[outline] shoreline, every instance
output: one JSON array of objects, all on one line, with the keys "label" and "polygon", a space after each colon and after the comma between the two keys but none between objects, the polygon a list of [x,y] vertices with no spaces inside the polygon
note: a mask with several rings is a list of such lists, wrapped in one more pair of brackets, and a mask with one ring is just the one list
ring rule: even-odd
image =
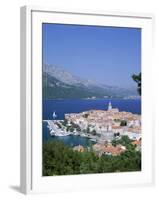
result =
[{"label": "shoreline", "polygon": [[[90,135],[86,133],[80,132],[72,133],[74,132],[64,132],[62,133],[64,134],[60,133],[59,134],[60,128],[59,131],[55,127],[53,123],[53,120],[44,120],[42,121],[47,123],[47,127],[50,131],[50,133],[49,133],[51,136],[62,137],[73,135],[74,136],[78,136],[82,137],[87,138],[94,142],[97,142],[97,139],[93,136]],[[61,119],[60,121],[62,121]],[[56,130],[57,132],[55,132]]]},{"label": "shoreline", "polygon": [[111,101],[112,100],[141,100],[141,97],[140,96],[136,98],[125,98],[127,97],[120,98],[116,97],[118,98],[112,97],[114,98],[61,98],[47,99],[43,98],[42,102],[43,101],[50,101],[63,100],[67,100],[65,101],[70,100],[76,100],[74,101],[79,100],[107,100]]}]

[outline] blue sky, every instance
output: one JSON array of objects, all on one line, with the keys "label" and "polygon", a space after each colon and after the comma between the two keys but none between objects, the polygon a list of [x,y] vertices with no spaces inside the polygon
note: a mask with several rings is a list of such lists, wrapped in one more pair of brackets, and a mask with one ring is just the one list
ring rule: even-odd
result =
[{"label": "blue sky", "polygon": [[115,86],[126,87],[137,86],[131,78],[131,74],[138,73],[141,71],[141,29],[135,28],[104,27],[98,26],[85,26],[75,25],[53,24],[43,24],[42,28],[43,30],[43,63],[51,64],[57,66],[61,67],[65,69],[73,74],[78,76],[82,78],[94,80],[100,83]]}]

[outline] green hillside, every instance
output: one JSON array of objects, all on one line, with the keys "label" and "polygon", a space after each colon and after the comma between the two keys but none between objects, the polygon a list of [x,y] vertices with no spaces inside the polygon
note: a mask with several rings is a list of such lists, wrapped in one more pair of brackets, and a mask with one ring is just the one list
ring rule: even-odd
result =
[{"label": "green hillside", "polygon": [[48,99],[52,99],[69,98],[90,98],[94,96],[100,98],[101,98],[106,95],[110,95],[110,93],[108,94],[105,90],[98,88],[92,88],[92,89],[85,87],[81,85],[75,86],[67,84],[64,83],[51,76],[44,72],[43,73],[43,98]]}]

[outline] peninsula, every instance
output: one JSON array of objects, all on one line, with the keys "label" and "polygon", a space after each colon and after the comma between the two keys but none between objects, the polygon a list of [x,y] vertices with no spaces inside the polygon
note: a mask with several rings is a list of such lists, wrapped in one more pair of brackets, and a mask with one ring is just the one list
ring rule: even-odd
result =
[{"label": "peninsula", "polygon": [[[50,130],[50,134],[53,136],[61,136],[74,135],[78,135],[82,137],[87,137],[91,140],[97,143],[96,147],[100,145],[100,147],[103,148],[101,145],[108,144],[108,142],[110,145],[113,140],[120,140],[122,136],[127,136],[130,140],[134,141],[138,144],[142,142],[137,142],[137,141],[141,141],[141,116],[137,114],[134,114],[130,112],[126,112],[124,111],[120,112],[118,108],[113,108],[111,103],[110,101],[106,110],[92,110],[86,111],[79,113],[73,113],[65,114],[65,119],[63,120],[44,120],[48,122],[48,127]],[[123,147],[120,148],[123,149]],[[111,150],[114,151],[116,150]]]}]

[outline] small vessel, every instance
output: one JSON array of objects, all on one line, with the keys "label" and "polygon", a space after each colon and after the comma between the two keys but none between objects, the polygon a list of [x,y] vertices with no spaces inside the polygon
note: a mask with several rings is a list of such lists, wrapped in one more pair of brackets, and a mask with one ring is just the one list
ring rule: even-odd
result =
[{"label": "small vessel", "polygon": [[55,134],[54,130],[51,129],[50,134],[52,136],[56,135]]},{"label": "small vessel", "polygon": [[52,116],[54,120],[57,116],[56,112],[54,111],[52,115]]}]

